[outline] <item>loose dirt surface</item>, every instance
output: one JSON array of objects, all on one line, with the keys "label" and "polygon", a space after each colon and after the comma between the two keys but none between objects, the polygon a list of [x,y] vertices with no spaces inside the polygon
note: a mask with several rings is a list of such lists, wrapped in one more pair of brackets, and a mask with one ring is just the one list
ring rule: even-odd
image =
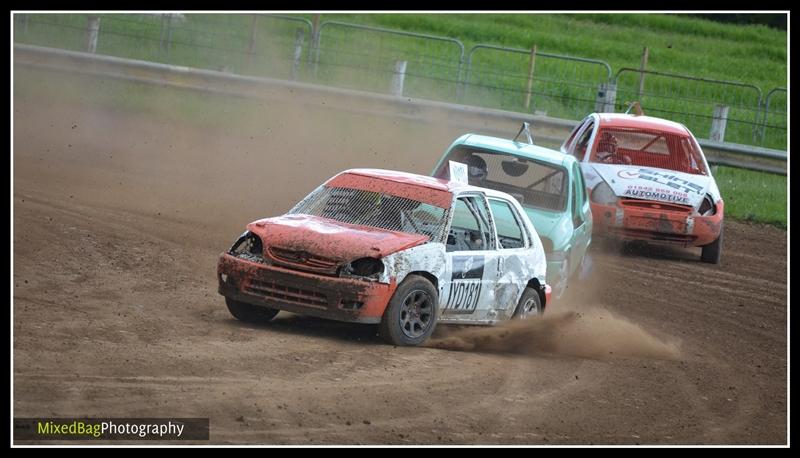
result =
[{"label": "loose dirt surface", "polygon": [[722,263],[716,266],[699,263],[699,249],[672,249],[593,244],[593,277],[572,285],[564,300],[552,304],[544,318],[509,327],[463,328],[440,326],[428,348],[397,348],[382,343],[372,327],[337,323],[283,313],[270,325],[258,326],[235,321],[216,292],[215,261],[253,219],[281,214],[326,178],[348,167],[381,167],[427,173],[461,129],[362,115],[318,106],[264,102],[264,116],[236,127],[200,128],[161,119],[158,108],[146,114],[18,97],[14,103],[13,244],[14,417],[210,417],[211,443],[283,444],[785,444],[787,440],[787,232],[766,226],[727,222]]}]

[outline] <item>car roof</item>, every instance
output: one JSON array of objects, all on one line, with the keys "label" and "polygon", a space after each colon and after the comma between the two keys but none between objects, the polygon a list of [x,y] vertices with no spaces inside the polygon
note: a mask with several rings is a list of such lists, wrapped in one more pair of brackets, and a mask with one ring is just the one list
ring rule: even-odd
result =
[{"label": "car roof", "polygon": [[502,197],[508,199],[513,199],[513,196],[503,192],[453,181],[422,175],[405,172],[381,169],[363,168],[345,170],[337,175],[348,174],[352,174],[419,186],[443,191],[447,191],[454,194],[461,194],[467,192],[479,192],[483,193],[489,197]]},{"label": "car roof", "polygon": [[660,118],[645,116],[638,116],[633,114],[611,113],[597,113],[600,127],[642,128],[647,129],[653,129],[683,136],[691,135],[687,128],[679,123]]},{"label": "car roof", "polygon": [[565,165],[564,162],[574,158],[559,151],[539,146],[498,137],[475,134],[467,134],[457,139],[455,143],[470,146],[483,148],[505,153],[527,159],[536,160],[556,165]]}]

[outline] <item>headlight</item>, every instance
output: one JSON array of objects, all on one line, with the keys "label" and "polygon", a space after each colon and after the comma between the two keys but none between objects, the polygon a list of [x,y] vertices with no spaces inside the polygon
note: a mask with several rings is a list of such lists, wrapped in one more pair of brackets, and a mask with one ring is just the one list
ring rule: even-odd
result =
[{"label": "headlight", "polygon": [[238,255],[244,253],[248,253],[252,255],[262,256],[263,248],[261,238],[249,231],[245,231],[232,246],[229,251],[230,254]]},{"label": "headlight", "polygon": [[616,205],[617,197],[613,191],[610,187],[606,182],[602,182],[591,192],[591,200],[599,204],[607,206],[611,206]]},{"label": "headlight", "polygon": [[706,194],[706,195],[698,210],[699,215],[704,216],[713,216],[716,212],[716,207],[714,204],[713,199],[710,194]]},{"label": "headlight", "polygon": [[344,275],[372,278],[377,278],[384,270],[384,265],[382,261],[378,259],[366,257],[358,259],[344,266],[341,272]]}]

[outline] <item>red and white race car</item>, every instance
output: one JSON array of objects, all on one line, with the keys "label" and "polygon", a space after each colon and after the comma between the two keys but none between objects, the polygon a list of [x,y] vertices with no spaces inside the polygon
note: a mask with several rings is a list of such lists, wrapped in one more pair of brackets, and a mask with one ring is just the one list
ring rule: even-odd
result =
[{"label": "red and white race car", "polygon": [[701,261],[717,264],[720,260],[723,229],[724,203],[701,148],[693,135],[684,125],[655,117],[627,114],[593,113],[580,122],[561,147],[561,151],[574,156],[580,161],[590,198],[595,234],[625,240],[641,240],[654,243],[702,247]]},{"label": "red and white race car", "polygon": [[341,321],[380,324],[380,333],[395,345],[420,345],[430,336],[437,322],[461,324],[489,324],[543,313],[552,293],[546,282],[546,261],[542,243],[531,221],[516,199],[506,193],[431,177],[376,169],[353,169],[338,174],[311,193],[285,215],[254,221],[227,252],[221,254],[218,263],[219,293],[224,296],[231,314],[244,321],[268,322],[282,310]]}]

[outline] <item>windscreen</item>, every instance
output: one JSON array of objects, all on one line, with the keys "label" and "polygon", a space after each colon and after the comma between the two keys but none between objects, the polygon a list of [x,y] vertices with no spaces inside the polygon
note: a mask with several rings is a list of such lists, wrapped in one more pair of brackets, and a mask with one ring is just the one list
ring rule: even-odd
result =
[{"label": "windscreen", "polygon": [[566,170],[561,167],[537,161],[519,158],[515,156],[467,146],[458,146],[450,152],[434,175],[438,178],[449,179],[449,161],[461,162],[468,165],[469,184],[505,192],[513,196],[524,206],[556,211],[562,211],[566,208],[567,182]]},{"label": "windscreen", "polygon": [[442,242],[448,210],[443,208],[406,198],[379,192],[332,186],[320,186],[288,212],[288,214],[303,214],[327,218],[349,224],[365,226],[399,232],[426,235],[433,241]]},{"label": "windscreen", "polygon": [[656,130],[645,129],[601,128],[597,134],[590,162],[612,164],[632,165],[666,169],[690,174],[707,175],[708,173],[699,147],[691,137]]}]

